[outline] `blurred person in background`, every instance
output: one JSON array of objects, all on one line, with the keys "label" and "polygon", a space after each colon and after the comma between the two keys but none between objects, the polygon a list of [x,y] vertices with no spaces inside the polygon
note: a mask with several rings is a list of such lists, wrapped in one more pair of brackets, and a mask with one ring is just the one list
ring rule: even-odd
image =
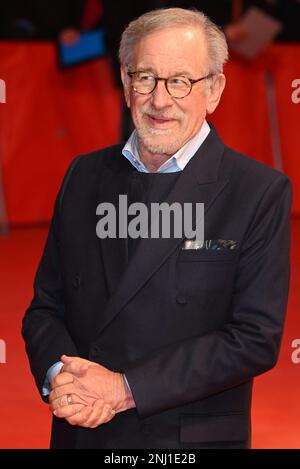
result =
[{"label": "blurred person in background", "polygon": [[245,11],[252,6],[256,6],[283,22],[283,29],[276,39],[286,41],[300,41],[300,35],[299,25],[300,19],[300,0],[168,0],[146,0],[142,2],[136,0],[124,2],[120,1],[94,0],[12,0],[0,2],[0,39],[30,39],[53,40],[59,36],[67,38],[67,33],[90,29],[100,24],[103,16],[107,32],[108,47],[112,51],[117,52],[120,34],[126,25],[134,18],[145,12],[156,8],[176,6],[187,8],[196,8],[202,11],[207,15],[219,26],[223,28],[228,40],[237,40],[244,35],[233,27]]},{"label": "blurred person in background", "polygon": [[81,19],[84,1],[79,0],[11,0],[1,2],[0,9],[0,38],[12,40],[56,40],[58,36],[63,29],[71,27],[76,29],[80,28]]}]

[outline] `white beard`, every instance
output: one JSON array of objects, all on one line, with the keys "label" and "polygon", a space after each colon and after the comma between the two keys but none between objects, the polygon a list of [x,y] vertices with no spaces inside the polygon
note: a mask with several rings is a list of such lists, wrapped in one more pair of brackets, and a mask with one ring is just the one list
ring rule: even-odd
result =
[{"label": "white beard", "polygon": [[[172,155],[176,153],[183,145],[182,136],[178,136],[174,138],[170,139],[170,137],[175,133],[173,129],[155,129],[141,125],[136,126],[136,128],[138,139],[146,148],[150,152],[154,154],[163,154]],[[164,141],[164,137],[169,137],[167,142]]]}]

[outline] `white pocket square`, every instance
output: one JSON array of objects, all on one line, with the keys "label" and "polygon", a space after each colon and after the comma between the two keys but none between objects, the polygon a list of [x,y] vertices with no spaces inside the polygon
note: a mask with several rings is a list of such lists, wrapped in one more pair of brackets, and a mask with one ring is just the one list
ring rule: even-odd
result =
[{"label": "white pocket square", "polygon": [[210,250],[233,250],[238,248],[238,244],[237,241],[231,240],[217,239],[219,240],[185,240],[182,249],[189,250],[197,250],[201,249]]}]

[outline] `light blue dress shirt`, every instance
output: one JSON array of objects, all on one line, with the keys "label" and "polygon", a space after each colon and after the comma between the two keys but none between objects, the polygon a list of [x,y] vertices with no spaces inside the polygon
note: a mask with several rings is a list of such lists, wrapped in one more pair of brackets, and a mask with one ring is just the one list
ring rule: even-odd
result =
[{"label": "light blue dress shirt", "polygon": [[60,361],[58,362],[57,362],[49,368],[47,373],[46,378],[43,384],[42,390],[42,394],[45,396],[49,395],[51,390],[50,381],[57,375],[58,375],[63,365],[64,364]]},{"label": "light blue dress shirt", "polygon": [[[169,173],[182,171],[191,159],[207,137],[210,131],[210,127],[205,119],[197,134],[172,156],[158,168],[157,173]],[[140,158],[138,148],[138,143],[136,130],[134,130],[127,142],[123,148],[122,153],[139,172],[149,173],[148,169],[144,165]],[[50,382],[60,371],[63,365],[63,363],[59,361],[50,367],[47,373],[45,381],[42,389],[42,393],[45,397],[51,392]],[[123,375],[127,385],[130,391],[130,387],[125,375]]]}]

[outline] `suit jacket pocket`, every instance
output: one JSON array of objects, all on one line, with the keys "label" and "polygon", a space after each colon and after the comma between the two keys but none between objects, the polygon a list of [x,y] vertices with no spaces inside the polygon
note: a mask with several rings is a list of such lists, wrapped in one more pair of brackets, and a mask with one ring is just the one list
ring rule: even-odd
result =
[{"label": "suit jacket pocket", "polygon": [[225,262],[231,262],[236,259],[238,254],[238,250],[214,250],[198,249],[200,250],[194,249],[182,249],[179,254],[179,262],[216,262],[220,261]]},{"label": "suit jacket pocket", "polygon": [[180,419],[180,441],[183,443],[207,443],[236,442],[247,441],[249,437],[249,419],[247,415],[243,413],[236,412],[234,413],[211,415],[183,415]]}]

